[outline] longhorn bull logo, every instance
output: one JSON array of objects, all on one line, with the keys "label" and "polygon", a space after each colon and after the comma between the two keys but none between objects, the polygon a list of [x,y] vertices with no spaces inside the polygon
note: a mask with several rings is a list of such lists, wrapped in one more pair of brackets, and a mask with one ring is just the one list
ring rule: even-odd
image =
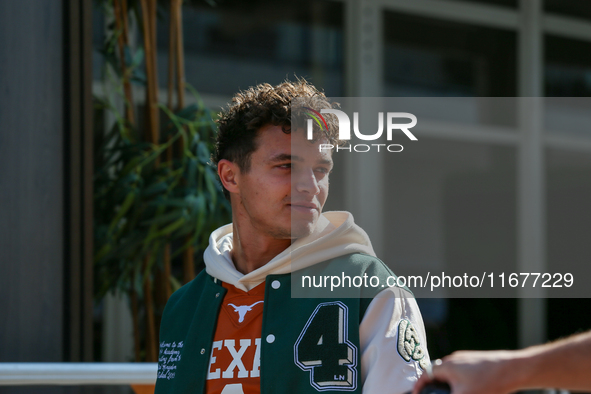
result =
[{"label": "longhorn bull logo", "polygon": [[231,303],[228,304],[228,306],[232,306],[233,307],[235,312],[239,313],[239,318],[238,322],[240,323],[244,321],[245,316],[247,312],[251,311],[254,306],[260,303],[262,303],[265,301],[259,301],[257,302],[256,302],[251,305],[245,305],[237,306]]}]

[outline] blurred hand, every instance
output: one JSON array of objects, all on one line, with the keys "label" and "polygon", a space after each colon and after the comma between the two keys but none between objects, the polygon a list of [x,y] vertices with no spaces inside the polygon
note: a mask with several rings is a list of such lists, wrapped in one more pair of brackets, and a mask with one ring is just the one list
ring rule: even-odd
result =
[{"label": "blurred hand", "polygon": [[[512,370],[512,361],[516,356],[516,352],[510,351],[460,351],[452,354],[442,359],[442,364],[433,366],[433,375],[436,380],[450,384],[452,394],[507,394],[517,390],[519,378],[521,374],[519,370]],[[418,394],[425,385],[432,380],[424,372],[413,388],[413,394]]]}]

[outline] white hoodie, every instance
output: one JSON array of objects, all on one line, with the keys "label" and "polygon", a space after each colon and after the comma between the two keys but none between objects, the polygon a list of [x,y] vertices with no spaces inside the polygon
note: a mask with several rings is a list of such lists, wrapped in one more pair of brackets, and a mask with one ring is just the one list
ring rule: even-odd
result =
[{"label": "white hoodie", "polygon": [[[362,253],[376,257],[370,241],[365,231],[355,224],[352,215],[347,212],[325,212],[320,216],[314,231],[309,236],[299,239],[265,265],[245,275],[239,272],[232,262],[231,253],[233,246],[232,223],[215,230],[211,235],[209,245],[204,254],[206,273],[243,291],[248,291],[265,281],[266,275],[287,274],[341,256],[353,253]],[[422,318],[415,299],[401,288],[387,288],[376,296],[367,309],[359,328],[361,353],[361,376],[364,394],[403,393],[411,390],[421,371],[418,361],[406,361],[399,353],[398,333],[400,323],[407,320],[416,328],[426,355],[424,361],[429,362],[429,358],[426,348],[426,337]]]},{"label": "white hoodie", "polygon": [[232,224],[226,225],[214,231],[211,235],[209,245],[204,254],[206,269],[207,273],[244,291],[248,291],[263,282],[268,274],[287,274],[336,257],[358,252],[367,254],[376,257],[366,232],[354,223],[352,214],[345,212],[326,212],[321,215],[312,234],[304,238],[299,239],[265,265],[245,275],[239,272],[232,262],[231,253],[233,246]]}]

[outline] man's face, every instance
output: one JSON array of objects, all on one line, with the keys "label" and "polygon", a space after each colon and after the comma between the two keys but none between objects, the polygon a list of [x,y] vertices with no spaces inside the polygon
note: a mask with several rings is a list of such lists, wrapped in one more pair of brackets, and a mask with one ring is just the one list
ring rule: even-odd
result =
[{"label": "man's face", "polygon": [[289,134],[284,133],[280,126],[266,125],[257,132],[257,148],[250,157],[251,164],[248,172],[239,174],[239,204],[243,205],[241,210],[256,230],[277,239],[294,239],[309,235],[313,230],[328,196],[329,174],[333,165],[330,150],[319,151],[319,144],[328,142],[325,138],[314,142],[306,140],[304,131],[296,131]]}]

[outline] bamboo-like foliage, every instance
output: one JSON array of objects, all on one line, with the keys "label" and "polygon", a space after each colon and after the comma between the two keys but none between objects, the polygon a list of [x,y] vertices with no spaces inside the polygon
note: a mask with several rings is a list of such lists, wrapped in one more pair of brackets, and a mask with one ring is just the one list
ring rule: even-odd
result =
[{"label": "bamboo-like foliage", "polygon": [[[230,206],[225,199],[213,168],[208,164],[216,127],[210,111],[204,106],[195,91],[196,104],[185,105],[185,91],[188,87],[185,82],[182,37],[182,0],[157,1],[149,0],[100,0],[99,4],[113,22],[107,30],[105,44],[101,52],[106,61],[105,86],[114,86],[100,98],[95,98],[97,110],[108,112],[115,121],[106,134],[100,118],[96,120],[95,162],[95,297],[100,300],[108,291],[118,291],[129,295],[134,325],[135,355],[136,361],[157,361],[157,350],[159,317],[171,292],[195,276],[195,256],[205,249],[210,231],[229,221]],[[156,29],[158,21],[157,12],[165,7],[170,9],[170,41],[168,65],[168,106],[161,105],[158,96]],[[145,91],[145,118],[140,119],[134,102],[132,84],[142,85]],[[130,42],[131,23],[133,19],[141,36],[133,46]],[[182,280],[173,276],[177,271]],[[123,101],[123,109],[116,102]],[[179,268],[172,267],[178,261]]]}]

